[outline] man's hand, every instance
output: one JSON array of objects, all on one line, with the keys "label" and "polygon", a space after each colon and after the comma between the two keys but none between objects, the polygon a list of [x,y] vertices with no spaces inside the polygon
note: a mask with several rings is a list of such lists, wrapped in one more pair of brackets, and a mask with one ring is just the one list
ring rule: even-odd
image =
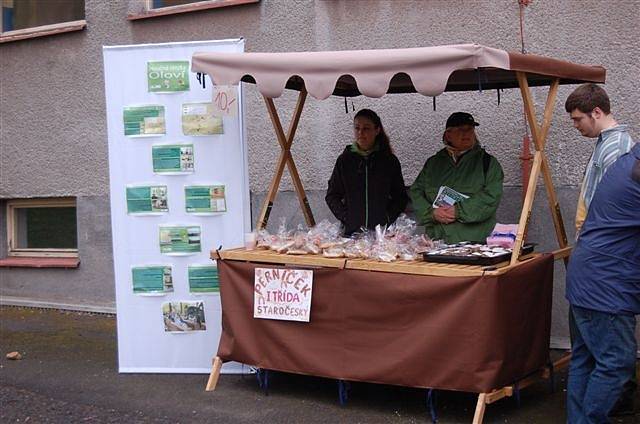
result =
[{"label": "man's hand", "polygon": [[456,220],[455,206],[449,206],[445,207],[434,208],[432,213],[434,220],[440,223],[445,224],[449,224],[455,222]]}]

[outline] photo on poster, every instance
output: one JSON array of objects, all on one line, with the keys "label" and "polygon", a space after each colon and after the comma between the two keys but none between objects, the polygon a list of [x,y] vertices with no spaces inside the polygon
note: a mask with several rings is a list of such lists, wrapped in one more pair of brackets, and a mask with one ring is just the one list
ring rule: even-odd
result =
[{"label": "photo on poster", "polygon": [[176,302],[166,302],[162,304],[162,309],[164,324],[164,328],[165,332],[181,332],[202,331],[206,330],[204,307],[204,301],[180,301]]},{"label": "photo on poster", "polygon": [[188,226],[166,225],[159,226],[159,240],[160,252],[164,254],[177,256],[193,254],[201,252],[201,230],[200,226]]},{"label": "photo on poster", "polygon": [[149,61],[147,64],[147,76],[148,92],[153,93],[172,93],[189,91],[189,61]]},{"label": "photo on poster", "polygon": [[225,190],[225,185],[194,185],[192,186],[185,186],[185,205],[187,213],[212,213],[227,212]]},{"label": "photo on poster", "polygon": [[165,174],[171,174],[194,173],[194,148],[193,144],[177,144],[175,145],[156,145],[152,146],[152,155],[153,169],[154,173]]},{"label": "photo on poster", "polygon": [[123,112],[124,135],[130,137],[139,137],[160,136],[166,134],[165,109],[163,105],[144,105],[142,106],[130,106],[124,107]]},{"label": "photo on poster", "polygon": [[212,293],[216,294],[219,293],[219,279],[217,266],[213,265],[197,265],[193,264],[188,266],[188,275],[189,289],[191,293],[199,294]]},{"label": "photo on poster", "polygon": [[132,267],[132,284],[134,294],[161,294],[171,292],[173,292],[172,270],[171,266],[165,265],[149,265],[147,266],[138,266]]},{"label": "photo on poster", "polygon": [[223,119],[219,116],[214,116],[214,108],[212,103],[186,103],[182,105],[182,131],[184,135],[195,136],[202,136],[223,134]]},{"label": "photo on poster", "polygon": [[164,213],[168,212],[167,186],[150,186],[140,185],[136,186],[132,185],[126,187],[126,193],[127,213],[132,214],[141,214],[139,215]]}]

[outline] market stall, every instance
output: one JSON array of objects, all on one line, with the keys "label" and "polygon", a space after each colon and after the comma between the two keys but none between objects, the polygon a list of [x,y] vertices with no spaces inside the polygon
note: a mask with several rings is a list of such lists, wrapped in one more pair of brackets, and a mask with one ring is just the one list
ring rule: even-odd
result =
[{"label": "market stall", "polygon": [[[223,330],[208,389],[214,388],[221,361],[234,360],[263,368],[342,379],[476,392],[479,396],[474,422],[482,422],[485,405],[512,393],[515,382],[521,387],[543,374],[548,357],[553,259],[566,258],[570,251],[545,151],[545,147],[559,84],[605,81],[605,68],[581,65],[546,57],[508,52],[475,44],[407,49],[295,53],[193,54],[192,71],[208,74],[216,85],[235,85],[241,81],[255,83],[264,99],[282,151],[256,227],[265,228],[285,166],[289,169],[308,226],[315,223],[290,150],[307,94],[321,101],[331,95],[380,97],[387,93],[418,93],[434,97],[445,91],[520,88],[535,148],[534,158],[512,253],[507,260],[490,266],[401,261],[387,263],[364,259],[327,258],[320,255],[290,256],[273,252],[238,249],[212,252],[220,270],[223,322]],[[308,323],[254,319],[254,280],[262,267],[278,270],[313,269],[314,284]],[[542,173],[559,247],[556,253],[521,254],[538,181]],[[284,132],[272,99],[281,95],[285,87],[300,92],[288,132]],[[537,118],[530,86],[550,86],[541,122]]]}]

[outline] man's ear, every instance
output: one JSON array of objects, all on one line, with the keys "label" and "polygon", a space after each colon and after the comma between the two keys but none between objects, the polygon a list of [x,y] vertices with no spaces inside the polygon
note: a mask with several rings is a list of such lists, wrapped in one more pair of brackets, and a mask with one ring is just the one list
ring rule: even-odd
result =
[{"label": "man's ear", "polygon": [[600,119],[604,116],[605,116],[604,112],[598,107],[596,107],[592,110],[591,115],[594,119]]}]

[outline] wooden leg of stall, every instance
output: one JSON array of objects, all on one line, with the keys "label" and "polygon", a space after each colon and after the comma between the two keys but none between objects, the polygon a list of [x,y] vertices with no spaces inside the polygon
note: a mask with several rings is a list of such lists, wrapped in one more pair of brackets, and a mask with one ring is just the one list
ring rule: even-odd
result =
[{"label": "wooden leg of stall", "polygon": [[[520,219],[518,232],[510,264],[515,264],[519,258],[530,218],[533,200],[537,186],[538,176],[542,173],[556,233],[560,248],[564,248],[568,245],[565,228],[554,187],[550,169],[544,149],[552,120],[553,112],[559,84],[559,80],[555,79],[550,86],[544,111],[542,125],[538,124],[536,116],[535,107],[525,73],[517,72],[518,79],[524,104],[525,113],[529,123],[536,152],[534,156],[534,161]],[[565,257],[565,266],[567,262]]]},{"label": "wooden leg of stall", "polygon": [[284,133],[280,119],[272,98],[264,97],[264,99],[279,143],[281,148],[281,152],[276,167],[276,171],[272,180],[259,217],[256,226],[258,230],[266,227],[273,204],[278,190],[285,165],[288,167],[294,187],[296,191],[305,220],[308,226],[314,226],[315,222],[301,181],[294,161],[290,151],[306,98],[307,93],[304,87],[299,94],[297,103],[292,117],[287,135]]},{"label": "wooden leg of stall", "polygon": [[516,384],[497,389],[487,393],[479,393],[474,416],[472,424],[482,424],[484,415],[486,409],[486,405],[493,403],[503,398],[512,396],[516,391],[529,386],[542,380],[549,380],[552,376],[552,369],[554,372],[564,369],[568,366],[570,356],[564,356],[554,362],[552,366],[554,368],[546,367],[529,376],[518,381]]},{"label": "wooden leg of stall", "polygon": [[220,357],[216,356],[212,361],[212,370],[209,377],[205,390],[208,391],[214,391],[217,385],[222,365],[222,361]]},{"label": "wooden leg of stall", "polygon": [[478,400],[476,406],[474,417],[472,423],[475,424],[482,424],[485,410],[486,406],[486,399],[487,393],[480,393],[478,396]]}]

